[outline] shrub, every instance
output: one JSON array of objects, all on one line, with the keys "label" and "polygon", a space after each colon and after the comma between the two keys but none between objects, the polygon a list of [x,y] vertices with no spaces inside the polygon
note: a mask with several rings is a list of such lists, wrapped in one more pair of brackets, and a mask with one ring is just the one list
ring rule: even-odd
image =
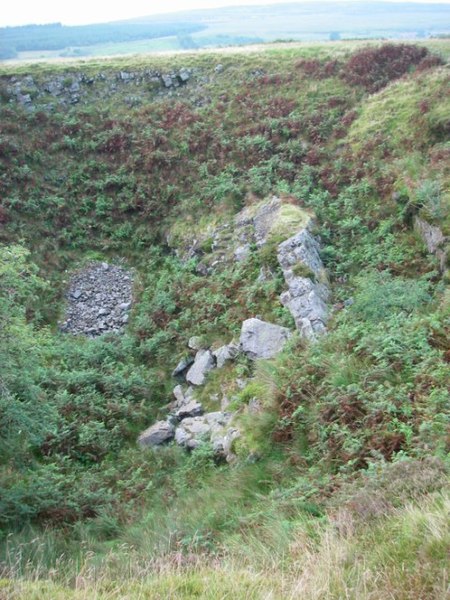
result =
[{"label": "shrub", "polygon": [[365,48],[355,53],[344,66],[342,76],[347,83],[353,85],[360,85],[370,92],[375,92],[386,86],[390,82],[402,76],[428,56],[428,52],[426,48],[405,44],[385,44],[378,48]]}]

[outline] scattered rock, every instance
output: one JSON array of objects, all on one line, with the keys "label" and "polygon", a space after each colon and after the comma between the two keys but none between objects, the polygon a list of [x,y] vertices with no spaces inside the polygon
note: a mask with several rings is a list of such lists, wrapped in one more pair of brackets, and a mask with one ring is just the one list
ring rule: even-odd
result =
[{"label": "scattered rock", "polygon": [[197,386],[205,384],[204,383],[208,372],[215,368],[215,360],[210,350],[199,350],[197,353],[193,364],[190,368],[186,375],[186,380],[193,385]]},{"label": "scattered rock", "polygon": [[225,458],[227,462],[233,462],[237,458],[233,451],[233,442],[240,437],[240,431],[236,428],[224,426],[225,427],[218,427],[212,430],[210,439],[215,455],[221,457]]},{"label": "scattered rock", "polygon": [[256,318],[252,318],[243,322],[241,331],[240,344],[243,352],[251,359],[270,359],[280,352],[291,334],[287,328],[266,322]]},{"label": "scattered rock", "polygon": [[203,441],[210,441],[213,436],[217,446],[219,440],[223,438],[227,433],[225,427],[229,424],[231,417],[231,413],[215,412],[211,412],[202,416],[184,419],[176,429],[175,434],[175,440],[177,444],[191,450],[196,448]]},{"label": "scattered rock", "polygon": [[144,447],[152,447],[164,444],[173,439],[175,430],[174,425],[168,421],[159,421],[140,434],[138,441],[139,444]]},{"label": "scattered rock", "polygon": [[130,275],[124,268],[106,263],[91,263],[90,265],[74,274],[72,278],[66,295],[67,303],[65,319],[60,326],[61,331],[74,334],[82,334],[93,337],[109,332],[119,332],[128,321],[129,317],[128,311],[131,307],[132,289],[132,280]]},{"label": "scattered rock", "polygon": [[180,406],[186,402],[185,394],[181,385],[177,385],[173,390],[173,394],[175,398],[176,402],[176,406]]},{"label": "scattered rock", "polygon": [[261,401],[258,398],[254,397],[249,401],[248,406],[248,412],[251,414],[260,414],[263,410],[263,405]]}]

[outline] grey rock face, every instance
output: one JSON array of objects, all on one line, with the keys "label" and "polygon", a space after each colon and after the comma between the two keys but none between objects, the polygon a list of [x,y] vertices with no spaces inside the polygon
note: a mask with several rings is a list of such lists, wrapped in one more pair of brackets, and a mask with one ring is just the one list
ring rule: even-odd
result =
[{"label": "grey rock face", "polygon": [[329,295],[328,285],[319,282],[324,279],[324,268],[319,253],[319,243],[306,227],[302,231],[283,242],[278,247],[278,261],[282,269],[288,290],[282,293],[280,297],[281,303],[288,308],[294,318],[297,328],[305,338],[314,338],[318,334],[325,332],[328,315],[327,303]]},{"label": "grey rock face", "polygon": [[222,368],[226,362],[232,360],[236,358],[239,352],[239,345],[232,343],[228,344],[219,348],[213,352],[213,356],[216,358],[217,368]]},{"label": "grey rock face", "polygon": [[120,332],[128,320],[128,312],[131,306],[132,296],[132,279],[131,274],[121,267],[104,263],[92,263],[72,276],[66,296],[67,302],[65,320],[60,326],[61,331],[74,334],[81,334],[93,337],[109,332]]},{"label": "grey rock face", "polygon": [[291,334],[287,328],[266,322],[256,318],[252,318],[243,322],[241,331],[240,344],[243,352],[251,359],[270,359],[280,352]]},{"label": "grey rock face", "polygon": [[215,368],[215,360],[210,350],[199,350],[196,355],[194,363],[186,374],[186,379],[188,383],[196,386],[204,384],[207,373]]},{"label": "grey rock face", "polygon": [[138,439],[138,443],[143,447],[154,447],[165,443],[173,439],[175,430],[174,426],[168,421],[159,421],[141,433]]},{"label": "grey rock face", "polygon": [[298,264],[301,264],[308,268],[318,277],[324,268],[320,256],[319,251],[320,247],[318,242],[312,234],[306,228],[283,242],[278,247],[278,262],[283,270],[288,270]]}]

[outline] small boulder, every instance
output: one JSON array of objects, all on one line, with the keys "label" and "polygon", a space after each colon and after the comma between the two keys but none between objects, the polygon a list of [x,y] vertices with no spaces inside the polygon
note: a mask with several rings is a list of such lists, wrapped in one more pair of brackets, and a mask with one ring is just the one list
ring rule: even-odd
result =
[{"label": "small boulder", "polygon": [[152,447],[161,445],[173,439],[175,430],[174,425],[168,421],[158,421],[139,435],[138,442],[142,447]]},{"label": "small boulder", "polygon": [[269,323],[256,318],[252,318],[243,322],[241,331],[240,344],[243,352],[251,359],[270,359],[280,352],[291,334],[290,330],[284,327]]},{"label": "small boulder", "polygon": [[178,74],[178,76],[180,80],[182,83],[186,83],[189,79],[190,78],[190,74],[188,70],[187,69],[183,67],[184,68],[181,68]]},{"label": "small boulder", "polygon": [[188,341],[188,346],[190,349],[198,351],[199,350],[204,349],[204,347],[202,343],[202,340],[200,336],[192,336]]},{"label": "small boulder", "polygon": [[233,451],[233,442],[240,437],[240,431],[233,427],[224,427],[222,426],[212,431],[211,436],[211,441],[214,453],[219,457],[225,458],[227,462],[233,462],[237,458]]},{"label": "small boulder", "polygon": [[186,401],[185,395],[183,389],[181,385],[177,385],[173,390],[173,394],[175,398],[175,406],[179,406],[183,405]]},{"label": "small boulder", "polygon": [[172,377],[180,377],[184,375],[188,368],[192,365],[194,361],[194,357],[187,357],[182,359],[181,359],[175,368],[172,373]]},{"label": "small boulder", "polygon": [[188,402],[183,404],[182,404],[180,408],[174,413],[175,418],[180,421],[181,421],[187,418],[196,417],[202,415],[204,411],[201,403],[196,400],[192,400]]},{"label": "small boulder", "polygon": [[162,77],[161,78],[163,83],[166,88],[170,88],[173,87],[174,83],[172,77],[169,75],[162,75]]},{"label": "small boulder", "polygon": [[186,374],[186,379],[188,383],[197,386],[205,384],[206,375],[208,372],[215,368],[215,360],[210,350],[199,350],[196,355],[194,363]]},{"label": "small boulder", "polygon": [[236,358],[239,352],[239,345],[232,343],[223,346],[212,352],[214,357],[216,358],[217,368],[222,368],[228,360],[232,360]]}]

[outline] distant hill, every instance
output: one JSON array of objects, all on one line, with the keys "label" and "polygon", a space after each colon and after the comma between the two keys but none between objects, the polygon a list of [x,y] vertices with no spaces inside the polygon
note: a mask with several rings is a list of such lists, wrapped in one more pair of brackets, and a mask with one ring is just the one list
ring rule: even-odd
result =
[{"label": "distant hill", "polygon": [[[387,2],[317,2],[299,2],[273,5],[229,7],[216,9],[185,11],[174,14],[160,16],[161,20],[175,20],[195,22],[207,27],[195,38],[219,33],[233,35],[244,32],[272,41],[277,38],[290,37],[297,39],[307,39],[312,36],[317,36],[323,39],[334,33],[338,33],[346,37],[377,37],[381,34],[391,37],[400,37],[405,34],[430,35],[450,32],[450,5],[421,3]],[[156,21],[154,16],[135,19],[129,22],[142,24]]]},{"label": "distant hill", "polygon": [[88,46],[97,44],[131,42],[137,40],[159,38],[174,35],[185,35],[200,31],[207,26],[203,25],[175,20],[169,22],[158,20],[158,22],[132,23],[108,23],[80,26],[67,26],[57,23],[16,27],[5,27],[0,29],[0,58],[14,58],[19,52],[30,51],[36,51],[63,50],[68,47],[79,46]]},{"label": "distant hill", "polygon": [[273,5],[228,7],[216,9],[184,11],[156,16],[145,16],[125,21],[73,27],[56,24],[0,28],[0,59],[17,58],[21,59],[46,58],[61,56],[92,56],[220,47],[283,40],[302,40],[306,41],[363,38],[411,39],[450,34],[450,5],[417,3],[355,2],[319,2],[290,3]]}]

